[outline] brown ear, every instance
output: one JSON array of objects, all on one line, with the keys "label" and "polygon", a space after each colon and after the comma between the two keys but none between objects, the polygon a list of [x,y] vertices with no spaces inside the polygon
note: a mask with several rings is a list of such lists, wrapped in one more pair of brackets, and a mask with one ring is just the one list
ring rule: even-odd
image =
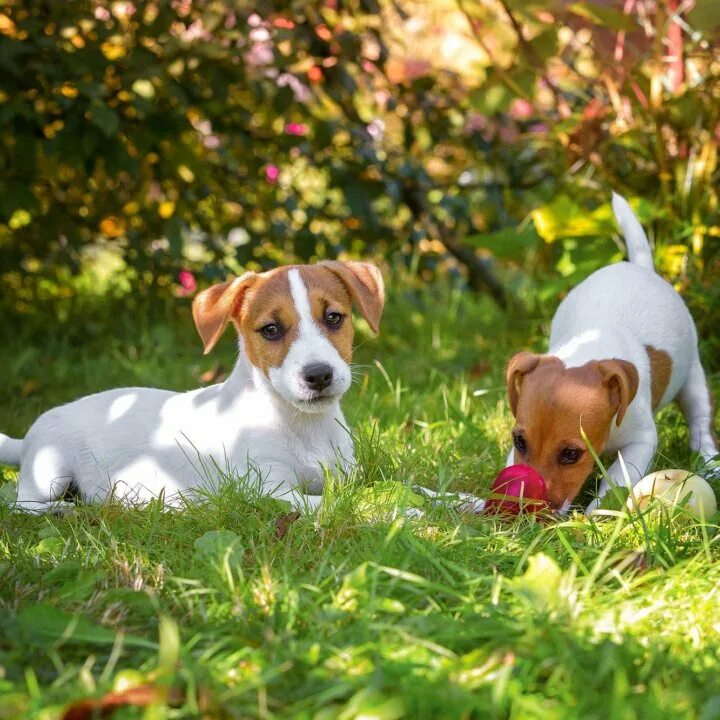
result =
[{"label": "brown ear", "polygon": [[536,368],[540,361],[541,356],[527,351],[522,351],[513,356],[507,365],[506,374],[507,392],[511,411],[515,416],[519,397],[519,389],[523,376]]},{"label": "brown ear", "polygon": [[379,268],[370,263],[350,261],[346,262],[332,261],[324,261],[319,264],[327,268],[336,274],[346,287],[353,301],[358,307],[362,315],[376,334],[379,330],[379,324],[384,305],[385,296],[383,279]]},{"label": "brown ear", "polygon": [[636,395],[639,384],[639,375],[635,365],[627,361],[614,359],[599,362],[598,368],[603,376],[603,383],[609,390],[611,403],[617,410],[616,425],[620,426],[629,405]]},{"label": "brown ear", "polygon": [[231,318],[239,313],[245,293],[257,277],[256,273],[248,272],[237,278],[214,285],[198,294],[195,298],[192,306],[193,316],[197,329],[204,344],[204,354],[209,353],[221,335],[227,323]]}]

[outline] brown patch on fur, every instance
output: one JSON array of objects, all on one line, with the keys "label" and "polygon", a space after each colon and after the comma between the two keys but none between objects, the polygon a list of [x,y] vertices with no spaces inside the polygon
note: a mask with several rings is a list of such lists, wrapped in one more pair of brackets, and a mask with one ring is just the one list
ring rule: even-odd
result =
[{"label": "brown patch on fur", "polygon": [[192,307],[193,317],[198,331],[203,341],[205,354],[209,353],[221,335],[228,321],[238,313],[247,290],[254,285],[259,276],[252,272],[248,272],[241,276],[212,286],[201,292],[195,297]]},{"label": "brown patch on fur", "polygon": [[[557,357],[519,353],[509,362],[507,375],[509,399],[517,421],[513,433],[521,435],[526,445],[525,452],[514,449],[514,462],[529,464],[542,475],[547,484],[550,504],[555,508],[561,507],[566,500],[572,501],[593,469],[594,461],[586,446],[580,431],[581,426],[594,450],[599,453],[604,449],[614,416],[620,424],[627,407],[637,391],[638,377],[634,364],[619,360],[592,361],[580,367],[569,368]],[[561,455],[566,448],[575,448],[581,451],[580,459],[573,464],[562,464]]]},{"label": "brown patch on fur", "polygon": [[651,390],[652,406],[653,410],[657,409],[668,386],[672,372],[672,361],[668,353],[662,350],[659,350],[648,344],[645,348],[650,362],[651,382]]},{"label": "brown patch on fur", "polygon": [[[314,266],[305,266],[300,269],[300,273],[308,293],[312,316],[318,327],[334,346],[344,361],[350,363],[352,356],[354,333],[351,314],[352,310],[352,301],[351,296],[346,286],[338,275],[321,263]],[[340,325],[336,327],[329,326],[325,321],[326,315],[333,312],[337,312],[344,316]]]},{"label": "brown patch on fur", "polygon": [[[281,366],[293,342],[297,338],[299,319],[292,297],[288,275],[289,267],[282,267],[259,275],[258,280],[247,293],[239,311],[233,318],[235,324],[244,341],[245,351],[249,362],[267,374],[270,368]],[[269,340],[260,333],[260,328],[272,323],[279,325],[284,334],[279,339]]]},{"label": "brown patch on fur", "polygon": [[344,284],[361,313],[376,334],[379,330],[379,324],[385,301],[384,283],[379,269],[370,263],[350,261],[346,262],[332,261],[324,261],[318,266],[328,269],[337,275]]}]

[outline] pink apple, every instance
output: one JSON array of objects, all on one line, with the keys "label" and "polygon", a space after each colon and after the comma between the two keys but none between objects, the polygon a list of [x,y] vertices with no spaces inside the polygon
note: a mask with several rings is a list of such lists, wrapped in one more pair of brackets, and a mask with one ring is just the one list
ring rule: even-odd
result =
[{"label": "pink apple", "polygon": [[516,515],[522,512],[537,512],[547,508],[547,488],[544,480],[534,469],[527,465],[512,465],[502,470],[498,475],[493,483],[491,495],[486,502],[484,512],[491,514],[503,514]]}]

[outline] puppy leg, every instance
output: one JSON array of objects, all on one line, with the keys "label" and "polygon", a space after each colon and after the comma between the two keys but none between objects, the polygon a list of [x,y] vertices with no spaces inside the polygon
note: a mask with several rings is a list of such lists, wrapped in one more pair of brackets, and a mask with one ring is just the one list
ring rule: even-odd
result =
[{"label": "puppy leg", "polygon": [[71,468],[59,449],[52,446],[44,446],[29,451],[24,458],[19,475],[16,508],[21,511],[37,514],[63,509],[71,505],[57,500],[65,493],[73,479]]},{"label": "puppy leg", "polygon": [[[630,483],[633,487],[644,476],[653,459],[657,446],[657,432],[653,423],[652,429],[645,432],[633,442],[628,444],[618,451],[622,456]],[[605,494],[614,486],[626,488],[626,479],[619,458],[608,468],[608,477],[604,477],[601,482],[596,499],[589,504],[586,510],[586,516],[598,508]]]},{"label": "puppy leg", "polygon": [[690,433],[690,447],[695,452],[699,452],[707,463],[719,453],[713,427],[713,404],[706,378],[698,356],[696,356],[691,367],[688,377],[678,397],[679,404],[688,424]]},{"label": "puppy leg", "polygon": [[307,494],[305,490],[308,482],[298,480],[292,471],[282,472],[274,468],[271,477],[263,480],[263,492],[268,495],[291,503],[294,510],[313,512],[319,508],[322,501],[322,494]]}]

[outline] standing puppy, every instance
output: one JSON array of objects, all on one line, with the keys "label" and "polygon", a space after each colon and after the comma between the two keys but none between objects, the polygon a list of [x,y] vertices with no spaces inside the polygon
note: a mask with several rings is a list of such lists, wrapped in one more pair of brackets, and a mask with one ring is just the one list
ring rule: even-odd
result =
[{"label": "standing puppy", "polygon": [[[676,397],[690,428],[690,444],[707,462],[717,454],[710,394],[698,354],[696,327],[685,305],[673,288],[654,272],[650,247],[645,233],[626,201],[615,193],[611,203],[625,238],[630,260],[599,269],[569,293],[559,307],[552,322],[549,351],[544,356],[521,351],[510,360],[507,369],[507,387],[510,406],[516,420],[508,463],[527,463],[537,470],[547,482],[551,507],[566,510],[592,470],[594,463],[580,432],[581,425],[596,452],[621,452],[633,485],[645,474],[657,448],[657,435],[653,414]],[[613,484],[625,485],[619,459],[607,471]],[[597,499],[587,510],[593,510],[610,487],[606,479],[602,481]]]},{"label": "standing puppy", "polygon": [[39,513],[53,507],[71,485],[88,501],[103,501],[113,494],[128,502],[145,502],[161,495],[172,502],[182,493],[203,485],[215,464],[223,471],[242,475],[257,471],[265,492],[301,504],[319,505],[320,497],[303,496],[304,489],[320,494],[325,468],[344,468],[353,462],[353,446],[338,402],[351,385],[350,361],[354,334],[350,315],[353,301],[376,333],[384,303],[384,285],[377,267],[359,262],[323,262],[313,266],[288,266],[260,274],[250,272],[200,293],[193,303],[193,315],[207,354],[231,321],[239,334],[240,356],[229,378],[223,383],[184,393],[145,388],[127,388],[98,393],[46,412],[33,424],[23,441],[0,435],[0,462],[20,465],[17,508]]}]

